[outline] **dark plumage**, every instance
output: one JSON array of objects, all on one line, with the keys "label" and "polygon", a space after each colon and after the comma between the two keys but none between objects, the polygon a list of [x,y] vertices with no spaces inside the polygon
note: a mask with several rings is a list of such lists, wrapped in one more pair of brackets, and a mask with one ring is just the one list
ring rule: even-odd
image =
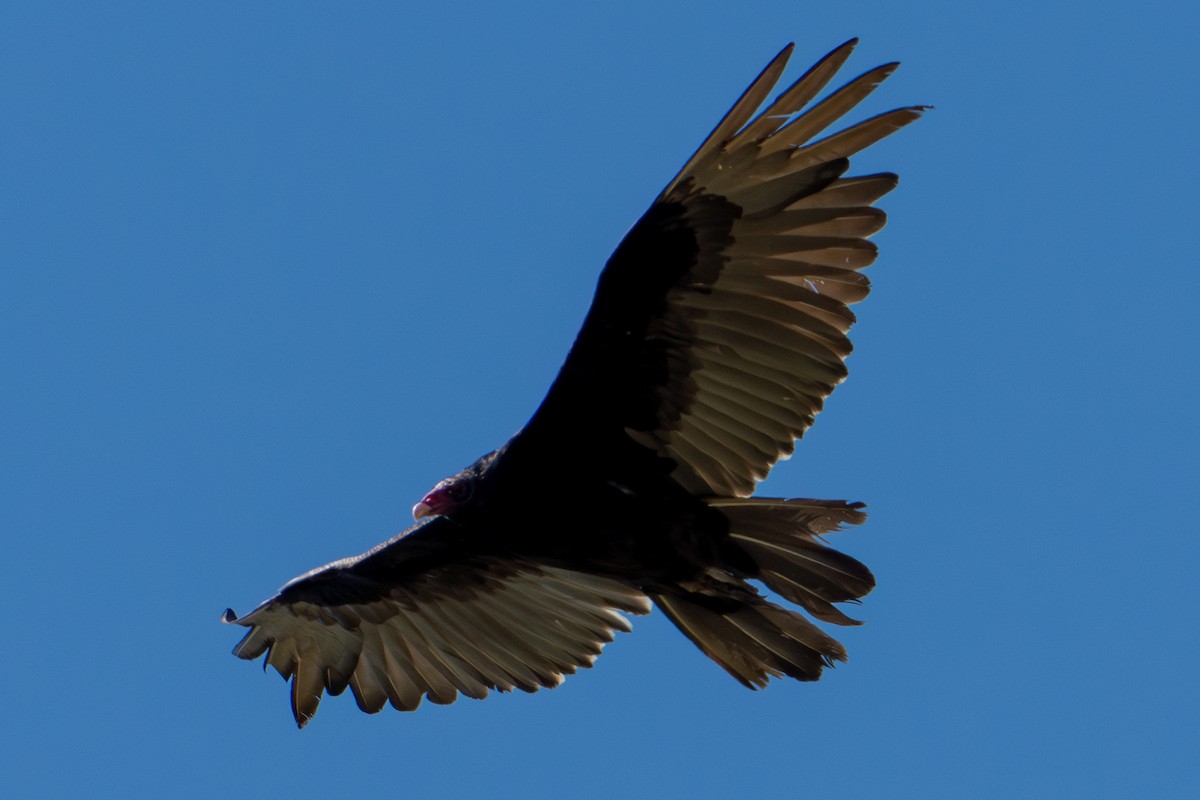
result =
[{"label": "dark plumage", "polygon": [[793,50],[789,45],[759,76],[617,248],[601,275],[594,302],[555,383],[530,422],[505,445],[434,488],[414,509],[418,524],[365,554],[333,563],[287,583],[278,594],[242,618],[227,610],[224,620],[250,628],[233,653],[248,660],[262,656],[291,682],[293,713],[301,726],[313,716],[324,690],[336,695],[350,687],[362,710],[414,709],[424,696],[439,704],[498,690],[551,688],[579,667],[588,667],[615,632],[631,629],[623,613],[647,614],[653,602],[704,652],[747,687],[762,687],[775,675],[815,681],[824,667],[846,657],[840,644],[799,613],[769,602],[748,581],[757,580],[823,623],[857,624],[834,606],[869,593],[875,580],[863,564],[824,545],[819,536],[865,519],[857,502],[749,497],[776,461],[789,455],[845,372],[852,304],[868,294],[868,280],[858,271],[876,258],[869,238],[886,220],[871,204],[897,184],[893,174],[846,178],[848,157],[919,117],[922,107],[900,108],[815,140],[891,73],[894,63],[870,71],[802,112],[850,56],[853,40],[833,51],[755,117]]}]

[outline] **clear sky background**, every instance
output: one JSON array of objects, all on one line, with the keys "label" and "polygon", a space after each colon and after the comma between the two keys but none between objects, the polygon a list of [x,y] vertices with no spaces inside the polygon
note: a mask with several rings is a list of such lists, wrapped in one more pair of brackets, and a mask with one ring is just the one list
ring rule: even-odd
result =
[{"label": "clear sky background", "polygon": [[[1186,2],[1006,3],[785,2],[591,3],[5,3],[0,11],[0,515],[5,554],[0,779],[6,796],[615,798],[619,797],[1195,798],[1199,784],[1197,406],[1197,14]],[[793,458],[770,477],[765,493],[866,500],[872,518],[838,543],[874,568],[881,584],[859,611],[868,624],[842,633],[852,658],[817,684],[780,683],[751,694],[702,656],[658,614],[644,619],[559,690],[364,716],[348,695],[327,700],[307,730],[294,728],[283,682],[228,654],[242,631],[217,622],[227,604],[244,613],[296,573],[367,548],[408,525],[410,507],[431,484],[504,441],[532,412],[566,354],[607,254],[746,85],[786,41],[799,42],[790,76],[854,35],[864,38],[845,78],[893,58],[905,64],[864,110],[927,102],[937,110],[858,159],[855,172],[899,171],[870,298],[860,307],[850,374]]]}]

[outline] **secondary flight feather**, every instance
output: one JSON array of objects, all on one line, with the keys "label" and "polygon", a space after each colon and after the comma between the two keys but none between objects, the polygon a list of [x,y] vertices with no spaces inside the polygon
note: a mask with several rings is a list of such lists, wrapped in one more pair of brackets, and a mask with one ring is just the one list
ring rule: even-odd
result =
[{"label": "secondary flight feather", "polygon": [[[615,632],[631,630],[627,614],[646,614],[654,604],[711,659],[749,688],[764,687],[773,676],[812,680],[846,655],[841,645],[802,613],[766,600],[750,581],[760,582],[819,622],[857,625],[836,606],[868,594],[875,580],[864,564],[827,546],[820,536],[865,519],[859,502],[751,497],[776,461],[789,455],[846,371],[853,304],[865,298],[870,284],[860,270],[874,262],[877,248],[868,240],[886,221],[873,203],[897,185],[894,173],[847,177],[850,157],[919,117],[924,107],[903,107],[825,134],[895,70],[893,63],[869,71],[815,102],[853,51],[854,39],[831,52],[760,112],[793,50],[790,44],[765,68],[626,236],[603,269],[591,308],[559,374],[527,425],[500,448],[435,486],[414,506],[415,526],[364,554],[332,563],[295,579],[245,617],[227,609],[223,620],[249,628],[233,653],[272,666],[291,683],[292,712],[301,727],[314,716],[322,696],[350,690],[362,711],[414,710],[420,703],[555,686],[578,668],[589,667]],[[529,512],[529,496],[539,497],[537,513]]]}]

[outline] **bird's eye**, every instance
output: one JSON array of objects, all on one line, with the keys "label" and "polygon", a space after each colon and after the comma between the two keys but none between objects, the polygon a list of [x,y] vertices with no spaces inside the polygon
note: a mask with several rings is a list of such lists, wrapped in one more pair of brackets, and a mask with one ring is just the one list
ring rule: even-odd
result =
[{"label": "bird's eye", "polygon": [[462,504],[469,500],[474,491],[474,480],[467,478],[453,481],[443,488],[443,492],[448,499],[457,504]]}]

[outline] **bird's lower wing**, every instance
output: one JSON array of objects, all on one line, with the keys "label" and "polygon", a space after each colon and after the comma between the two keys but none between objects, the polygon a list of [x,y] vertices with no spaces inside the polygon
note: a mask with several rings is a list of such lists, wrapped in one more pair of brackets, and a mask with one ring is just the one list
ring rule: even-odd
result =
[{"label": "bird's lower wing", "polygon": [[275,596],[241,618],[229,610],[223,620],[250,628],[232,652],[245,660],[261,657],[291,683],[292,710],[301,728],[315,713],[324,691],[336,696],[349,687],[363,712],[376,713],[386,704],[405,711],[415,709],[424,697],[438,704],[452,703],[459,694],[482,699],[491,689],[532,691],[557,685],[578,668],[589,667],[616,631],[630,631],[630,622],[620,612],[647,614],[650,603],[641,592],[609,579],[513,558],[470,557],[457,562],[432,556],[425,545],[401,536],[361,557],[336,562],[290,582]]}]

